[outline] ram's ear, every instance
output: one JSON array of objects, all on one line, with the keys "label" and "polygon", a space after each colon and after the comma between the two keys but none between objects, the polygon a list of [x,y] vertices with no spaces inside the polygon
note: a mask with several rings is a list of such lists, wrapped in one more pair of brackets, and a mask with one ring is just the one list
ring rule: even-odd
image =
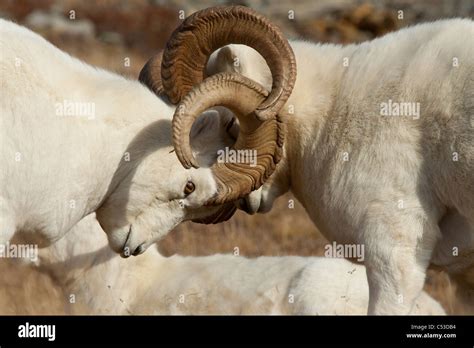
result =
[{"label": "ram's ear", "polygon": [[215,110],[208,110],[199,116],[194,123],[191,130],[190,136],[191,142],[196,141],[200,138],[208,136],[215,135],[218,131],[220,127],[219,113]]},{"label": "ram's ear", "polygon": [[264,58],[254,49],[245,45],[235,44],[228,45],[214,52],[210,57],[207,67],[206,73],[208,76],[224,72],[233,72],[241,74],[248,78],[257,82],[268,90],[270,91],[272,87],[272,74]]},{"label": "ram's ear", "polygon": [[240,59],[238,58],[238,54],[236,51],[236,46],[234,45],[229,45],[225,47],[224,47],[218,51],[217,60],[226,66],[231,71],[240,73],[241,71]]},{"label": "ram's ear", "polygon": [[223,72],[234,72],[241,73],[242,71],[236,45],[229,45],[220,49],[215,52],[210,56],[206,71],[208,76]]},{"label": "ram's ear", "polygon": [[200,115],[193,124],[190,135],[190,140],[193,151],[198,158],[198,162],[207,165],[213,161],[217,155],[218,150],[232,146],[235,142],[239,133],[239,125],[233,113],[229,110],[223,107],[217,107],[207,111]]},{"label": "ram's ear", "polygon": [[207,111],[199,116],[194,123],[191,130],[190,137],[191,142],[198,143],[209,141],[213,138],[222,142],[225,143],[236,140],[239,133],[239,127],[238,122],[233,113],[225,107],[216,107],[213,109]]}]

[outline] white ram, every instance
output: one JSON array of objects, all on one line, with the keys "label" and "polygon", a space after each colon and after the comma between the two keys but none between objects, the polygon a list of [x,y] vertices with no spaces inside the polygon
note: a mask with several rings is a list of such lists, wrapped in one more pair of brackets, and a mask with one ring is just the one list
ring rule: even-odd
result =
[{"label": "white ram", "polygon": [[[267,120],[273,116],[286,125],[287,133],[281,160],[274,173],[262,188],[241,201],[240,206],[249,213],[269,211],[274,199],[290,189],[305,208],[313,222],[328,239],[343,244],[361,244],[365,246],[365,262],[370,290],[369,314],[409,313],[424,284],[426,271],[430,261],[466,274],[466,268],[473,265],[474,229],[474,43],[474,25],[471,20],[463,19],[444,20],[410,27],[369,42],[346,46],[291,42],[295,57],[283,45],[277,58],[261,48],[267,42],[275,38],[259,28],[262,17],[247,9],[217,8],[219,26],[214,23],[212,36],[205,41],[192,40],[192,27],[184,23],[185,35],[174,34],[184,48],[179,53],[186,57],[186,48],[203,54],[202,62],[223,43],[245,44],[253,47],[260,53],[241,46],[226,47],[215,55],[220,59],[208,68],[227,77],[240,72],[258,83],[253,83],[242,76],[242,84],[254,92],[253,97],[248,96],[245,107],[234,111],[256,110],[255,122]],[[180,125],[193,119],[202,108],[189,106],[209,90],[213,76],[191,91],[181,104],[188,112],[183,113]],[[185,167],[196,167],[187,145],[177,141],[177,155]],[[290,92],[294,83],[294,90],[282,108],[270,97]],[[190,131],[189,126],[173,130],[177,138],[184,136]],[[222,89],[220,99],[214,100],[213,104],[230,105]],[[190,74],[188,69],[178,69],[174,81]],[[226,38],[228,33],[240,30],[242,35],[235,40]],[[163,66],[167,65],[170,54],[165,51]],[[235,95],[235,88],[228,87],[227,96]],[[294,79],[295,58],[299,77]],[[207,21],[217,21],[211,12]],[[199,83],[202,76],[198,74],[193,83]],[[262,88],[269,92],[269,97],[261,93]]]},{"label": "white ram", "polygon": [[[140,257],[127,260],[121,258],[108,248],[106,238],[93,214],[82,220],[63,238],[51,246],[40,250],[39,262],[41,269],[51,275],[66,293],[65,303],[75,315],[85,310],[89,314],[328,314],[366,314],[368,302],[368,288],[364,267],[342,259],[311,257],[261,257],[254,259],[230,255],[217,255],[201,257],[185,257],[176,255],[168,258],[161,255],[156,248],[152,247]],[[442,307],[424,292],[416,304],[416,314],[444,314]],[[70,304],[71,297],[75,299],[75,304]]]},{"label": "white ram", "polygon": [[[196,127],[191,140],[203,169],[184,170],[173,152],[171,137],[171,122],[175,106],[164,101],[140,83],[88,65],[68,55],[26,28],[5,20],[0,20],[0,65],[1,87],[0,110],[0,159],[2,166],[0,173],[0,243],[6,243],[15,233],[23,240],[45,246],[59,239],[86,215],[97,210],[98,219],[108,236],[111,247],[125,256],[140,254],[150,245],[182,221],[191,219],[203,222],[217,222],[230,217],[235,210],[233,203],[220,206],[207,203],[227,189],[216,178],[209,166],[217,156],[217,149],[230,140],[227,130],[233,125],[216,117],[205,118]],[[147,78],[146,68],[141,78]],[[208,111],[215,117],[216,111]]]}]

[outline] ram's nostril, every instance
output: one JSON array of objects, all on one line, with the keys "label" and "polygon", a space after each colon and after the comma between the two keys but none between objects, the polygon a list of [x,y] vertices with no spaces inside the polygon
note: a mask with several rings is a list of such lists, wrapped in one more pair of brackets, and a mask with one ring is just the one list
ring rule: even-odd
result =
[{"label": "ram's nostril", "polygon": [[139,255],[139,254],[143,253],[143,252],[145,249],[145,243],[140,244],[133,252],[132,255],[135,256]]}]

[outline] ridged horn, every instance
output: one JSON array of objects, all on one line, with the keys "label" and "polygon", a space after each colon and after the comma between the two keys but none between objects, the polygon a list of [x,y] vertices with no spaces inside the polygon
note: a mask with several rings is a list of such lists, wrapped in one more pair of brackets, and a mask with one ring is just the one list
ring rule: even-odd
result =
[{"label": "ridged horn", "polygon": [[259,84],[239,74],[233,73],[221,73],[208,78],[191,90],[177,107],[172,121],[173,141],[177,156],[185,168],[199,167],[191,149],[189,135],[192,126],[196,118],[207,109],[217,106],[223,106],[228,108],[238,117],[240,124],[240,131],[236,142],[232,149],[234,154],[244,153],[248,155],[245,161],[228,161],[216,162],[211,168],[218,187],[218,194],[205,204],[215,205],[234,201],[259,188],[272,173],[281,157],[285,129],[280,117],[276,116],[262,121],[256,116],[255,109],[268,97],[268,92]]},{"label": "ridged horn", "polygon": [[291,94],[296,78],[296,64],[294,54],[288,42],[280,30],[267,19],[253,10],[243,6],[218,6],[196,12],[187,18],[173,33],[163,54],[161,73],[163,88],[170,101],[175,104],[179,103],[182,99],[193,87],[202,82],[205,77],[205,67],[211,54],[217,49],[228,44],[242,44],[250,46],[259,52],[266,61],[272,74],[273,82],[272,88],[269,94],[256,109],[256,113],[261,120],[273,118],[283,106]]},{"label": "ridged horn", "polygon": [[158,53],[151,58],[150,58],[141,70],[139,76],[139,81],[145,85],[158,96],[165,96],[164,90],[161,78],[161,67],[163,54],[163,50]]}]

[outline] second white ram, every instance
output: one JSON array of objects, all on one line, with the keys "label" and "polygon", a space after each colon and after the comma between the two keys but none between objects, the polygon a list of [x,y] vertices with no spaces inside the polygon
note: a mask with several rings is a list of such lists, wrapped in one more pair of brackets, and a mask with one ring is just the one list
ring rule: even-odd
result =
[{"label": "second white ram", "polygon": [[[213,76],[202,82],[202,68],[210,55],[224,43],[252,45],[262,56],[249,48],[227,47],[217,53],[221,60],[210,67],[224,76],[235,74],[241,76],[239,94],[252,90],[238,113],[256,109],[254,123],[274,117],[285,125],[287,130],[280,163],[263,188],[249,195],[239,206],[251,213],[269,211],[274,199],[290,189],[305,208],[313,222],[328,239],[343,244],[364,245],[370,293],[369,313],[380,314],[409,313],[424,284],[426,271],[430,263],[442,265],[459,274],[469,274],[468,267],[474,267],[474,88],[474,22],[467,19],[444,20],[410,27],[369,42],[345,46],[294,42],[275,51],[267,48],[265,43],[274,41],[276,36],[262,29],[263,17],[243,7],[221,7],[192,17],[183,23],[182,32],[175,32],[164,54],[163,67],[174,72],[163,74],[163,82],[169,84],[184,80],[202,84],[193,88],[191,83],[181,105],[185,110],[173,130],[177,154],[185,167],[198,167],[187,144],[180,140],[187,136],[193,120],[200,111],[215,104],[229,105],[229,97],[237,95],[235,86],[222,88],[212,104],[197,103],[201,96],[206,94],[217,78]],[[192,33],[207,29],[212,30],[212,36],[194,38]],[[174,62],[178,53],[185,57],[193,57],[193,65],[185,61]],[[274,98],[291,94],[288,100]]]},{"label": "second white ram", "polygon": [[[74,314],[246,314],[314,314],[327,315],[340,314],[365,315],[368,304],[368,288],[364,267],[342,259],[315,257],[260,257],[253,259],[231,255],[217,255],[201,257],[181,256],[164,257],[153,246],[140,257],[124,260],[108,248],[106,238],[93,214],[82,220],[63,238],[51,246],[40,251],[39,264],[42,271],[48,273],[65,292],[64,305]],[[442,307],[424,291],[416,303],[415,314],[436,315],[444,314]]]}]

